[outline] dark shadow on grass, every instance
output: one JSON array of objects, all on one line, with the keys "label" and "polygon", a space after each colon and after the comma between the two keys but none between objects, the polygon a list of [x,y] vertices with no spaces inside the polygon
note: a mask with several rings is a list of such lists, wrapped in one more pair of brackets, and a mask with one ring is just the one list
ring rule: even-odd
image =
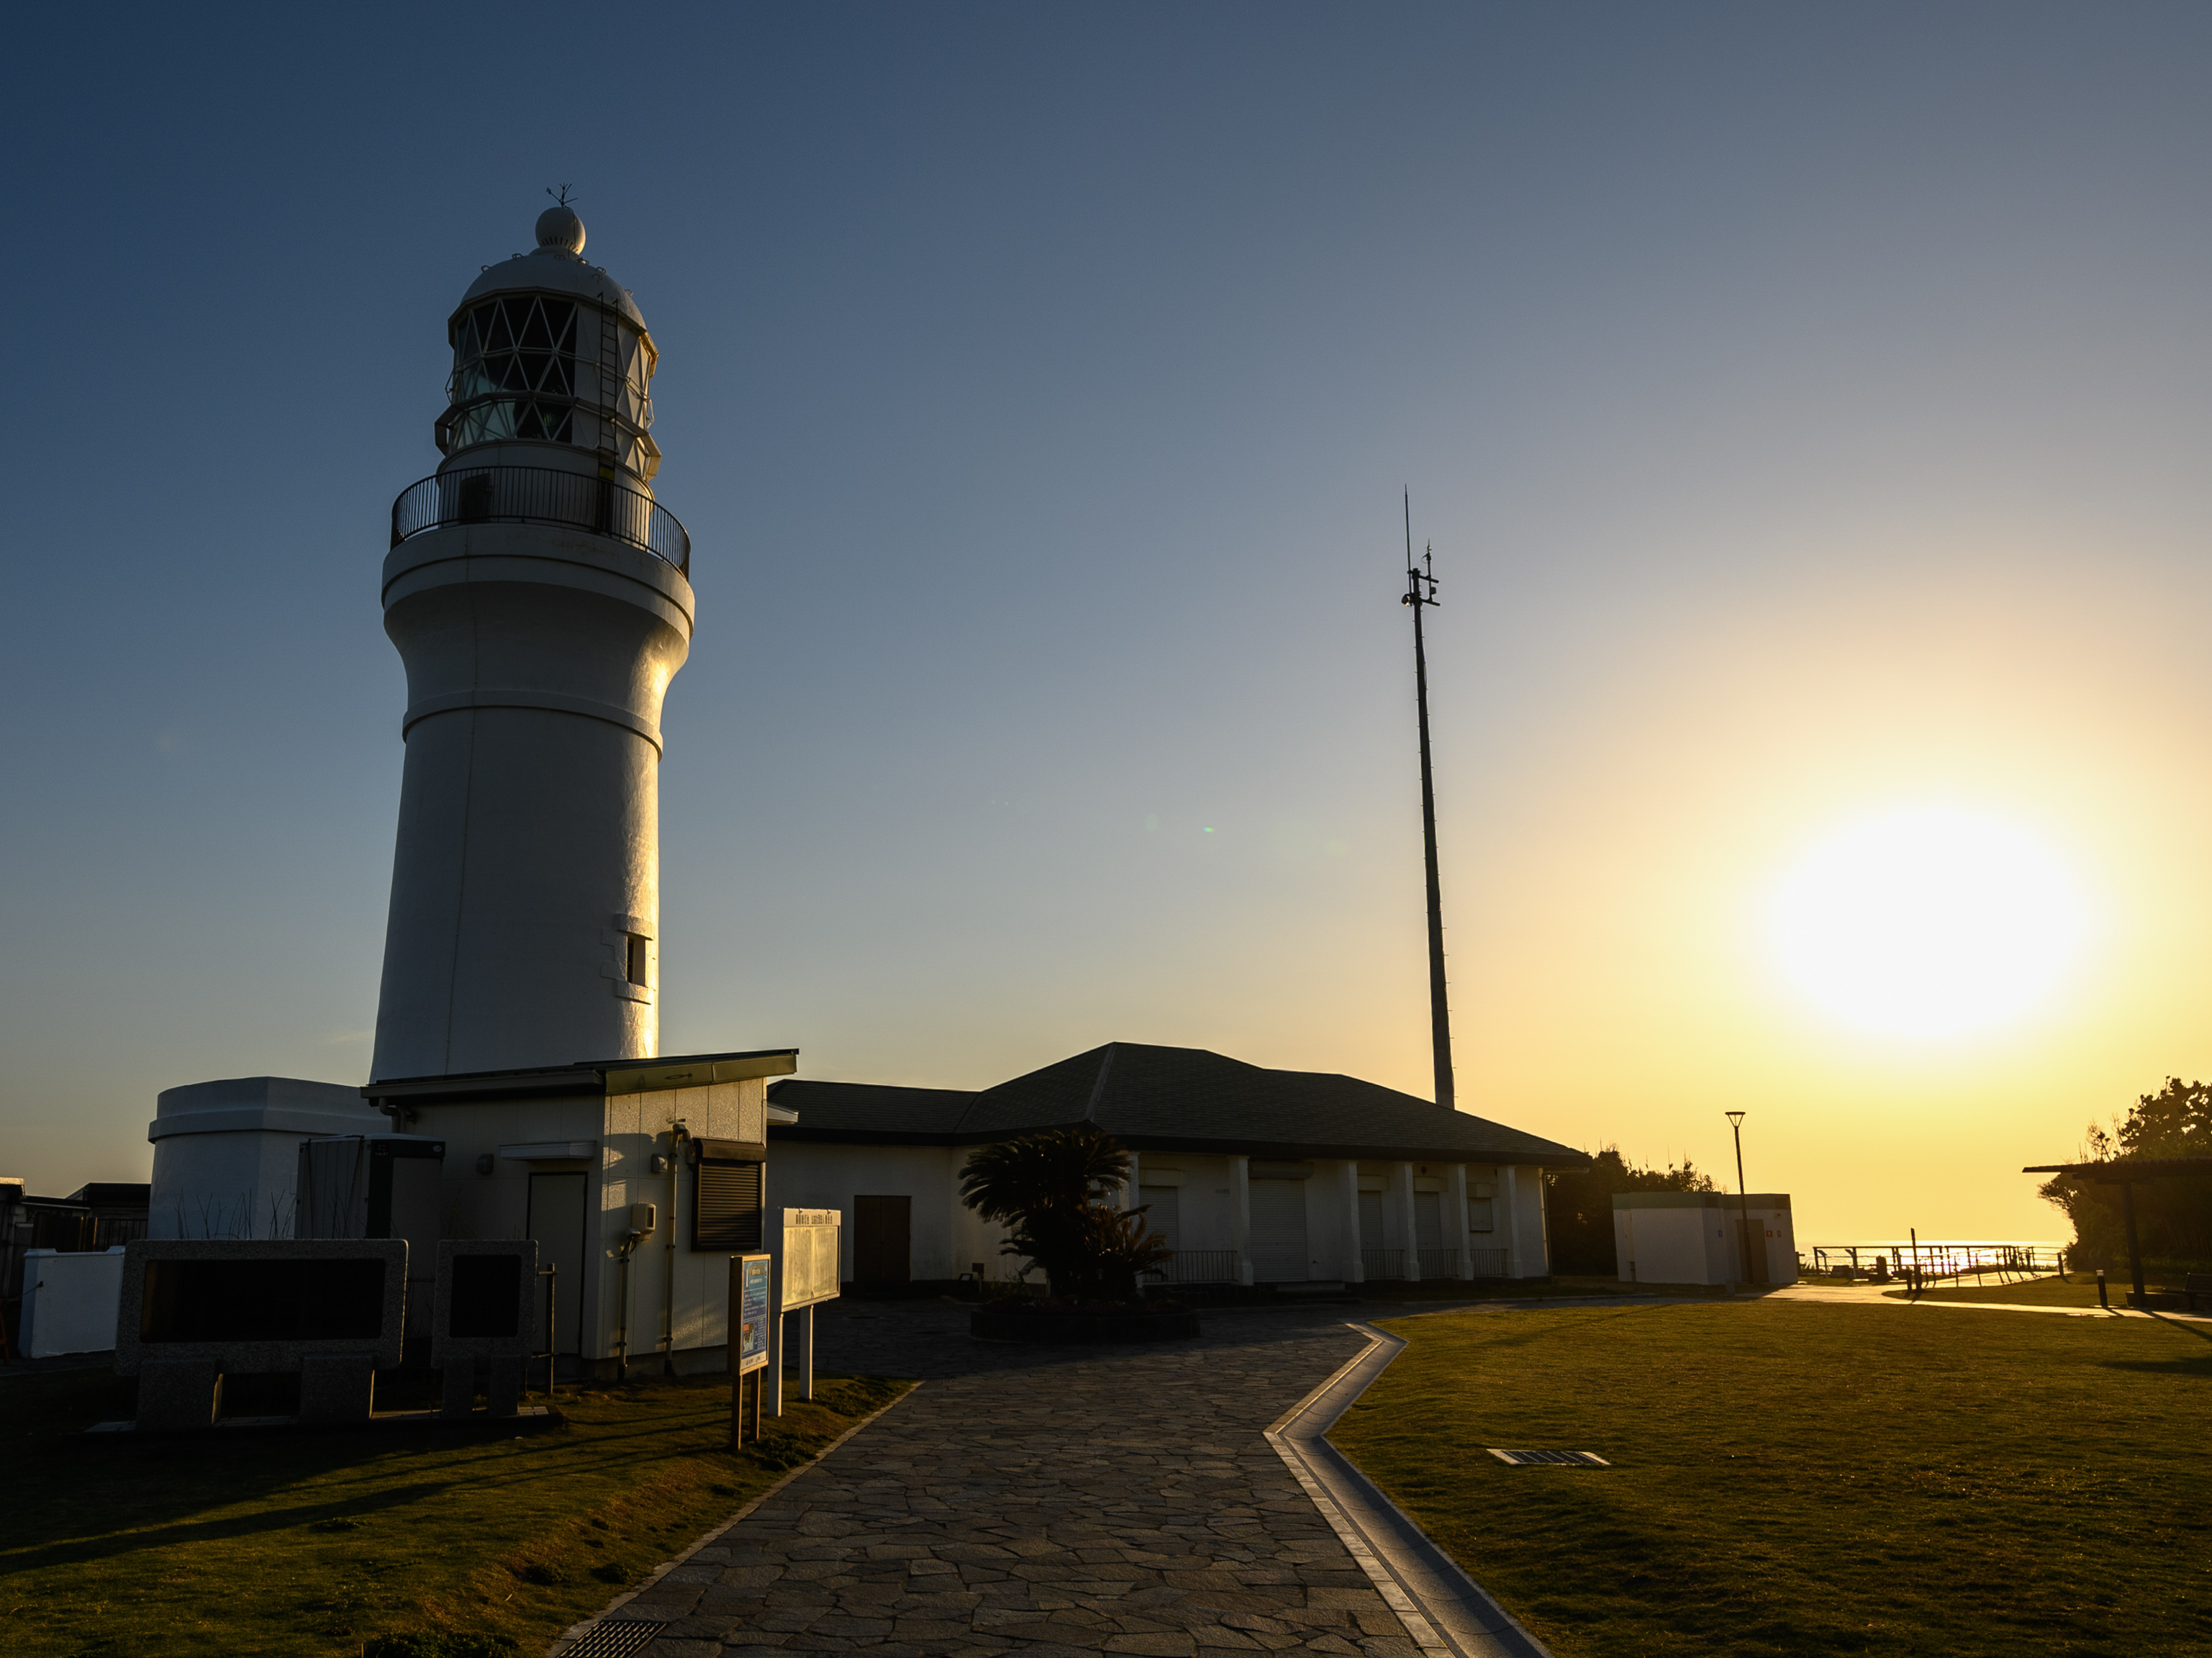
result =
[{"label": "dark shadow on grass", "polygon": [[14,1572],[73,1564],[181,1543],[240,1538],[318,1525],[326,1527],[336,1520],[357,1518],[439,1496],[451,1488],[447,1482],[422,1482],[357,1497],[212,1521],[180,1521],[138,1527],[97,1537],[55,1540],[44,1546],[6,1556],[8,1570]]}]

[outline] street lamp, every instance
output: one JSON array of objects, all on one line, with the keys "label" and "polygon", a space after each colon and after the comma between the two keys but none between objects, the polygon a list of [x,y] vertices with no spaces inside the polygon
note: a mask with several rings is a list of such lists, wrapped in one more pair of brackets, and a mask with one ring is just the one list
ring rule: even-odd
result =
[{"label": "street lamp", "polygon": [[1740,1254],[1747,1283],[1752,1282],[1751,1243],[1748,1224],[1747,1189],[1744,1181],[1741,1139],[1741,1125],[1747,1113],[1740,1109],[1723,1113],[1730,1123],[1734,1136],[1740,1200]]}]

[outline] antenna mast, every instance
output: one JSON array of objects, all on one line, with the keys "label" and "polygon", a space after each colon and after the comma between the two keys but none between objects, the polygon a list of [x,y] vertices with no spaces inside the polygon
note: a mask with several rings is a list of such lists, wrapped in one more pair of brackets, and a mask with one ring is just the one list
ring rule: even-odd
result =
[{"label": "antenna mast", "polygon": [[1449,1030],[1423,629],[1423,610],[1439,603],[1435,594],[1438,584],[1432,573],[1432,543],[1417,566],[1411,550],[1409,489],[1404,495],[1407,585],[1401,603],[1413,609],[1419,756],[1425,867],[1430,981],[1436,1103],[1445,1109],[1456,1109]]}]

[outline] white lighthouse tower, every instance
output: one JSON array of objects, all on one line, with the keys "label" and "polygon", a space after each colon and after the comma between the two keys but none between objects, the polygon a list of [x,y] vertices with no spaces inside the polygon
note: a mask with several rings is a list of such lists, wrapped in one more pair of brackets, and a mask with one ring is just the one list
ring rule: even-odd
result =
[{"label": "white lighthouse tower", "polygon": [[435,435],[445,461],[396,501],[381,588],[386,629],[406,665],[405,762],[372,1074],[378,1080],[653,1055],[658,1049],[658,780],[664,693],[687,655],[695,616],[686,531],[651,493],[660,453],[648,434],[655,349],[631,295],[583,257],[585,227],[564,203],[538,219],[536,250],[485,268],[448,320],[455,365]]}]

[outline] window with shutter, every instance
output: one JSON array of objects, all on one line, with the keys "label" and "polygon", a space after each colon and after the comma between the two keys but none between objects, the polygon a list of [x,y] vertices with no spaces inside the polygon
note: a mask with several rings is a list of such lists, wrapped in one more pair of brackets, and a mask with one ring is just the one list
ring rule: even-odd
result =
[{"label": "window with shutter", "polygon": [[735,1253],[755,1252],[762,1249],[763,1163],[703,1158],[697,1164],[692,1212],[692,1249]]}]

